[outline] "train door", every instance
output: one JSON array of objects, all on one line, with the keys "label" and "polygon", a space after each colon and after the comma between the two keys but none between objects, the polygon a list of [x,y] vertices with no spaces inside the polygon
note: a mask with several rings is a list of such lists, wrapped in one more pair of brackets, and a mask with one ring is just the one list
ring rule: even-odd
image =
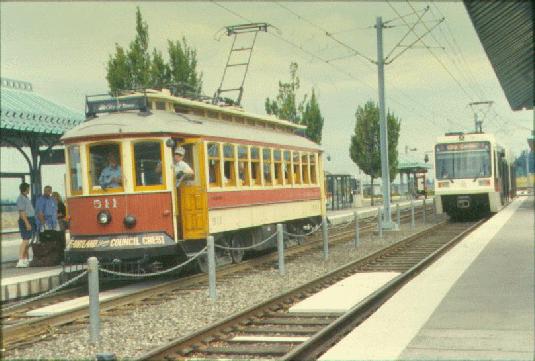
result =
[{"label": "train door", "polygon": [[195,174],[194,179],[181,182],[177,189],[177,203],[179,206],[179,213],[177,217],[178,230],[179,236],[183,239],[200,239],[206,237],[208,225],[207,220],[207,197],[204,179],[204,167],[200,165],[204,164],[204,154],[202,150],[202,142],[194,140],[182,142],[181,146],[186,149],[184,160],[194,170]]}]

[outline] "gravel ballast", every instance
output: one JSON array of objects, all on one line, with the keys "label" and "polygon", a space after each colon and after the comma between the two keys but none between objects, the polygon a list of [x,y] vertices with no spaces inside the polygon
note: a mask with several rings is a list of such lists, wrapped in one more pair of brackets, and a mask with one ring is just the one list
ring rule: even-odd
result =
[{"label": "gravel ballast", "polygon": [[355,249],[351,241],[329,247],[329,259],[325,262],[321,248],[307,257],[300,257],[286,263],[286,276],[280,276],[277,269],[266,270],[227,279],[217,285],[217,302],[210,301],[207,289],[196,290],[180,293],[176,299],[165,301],[157,305],[140,305],[129,308],[124,315],[101,317],[101,342],[99,346],[89,346],[88,324],[74,325],[59,329],[55,334],[53,330],[42,341],[8,352],[4,355],[6,359],[95,359],[96,354],[104,352],[114,353],[119,359],[138,357],[179,337],[184,336],[277,295],[304,284],[354,260],[364,257],[409,235],[432,226],[417,224],[415,231],[410,231],[407,225],[403,225],[400,232],[385,232],[382,240],[376,235],[361,236],[361,243]]}]

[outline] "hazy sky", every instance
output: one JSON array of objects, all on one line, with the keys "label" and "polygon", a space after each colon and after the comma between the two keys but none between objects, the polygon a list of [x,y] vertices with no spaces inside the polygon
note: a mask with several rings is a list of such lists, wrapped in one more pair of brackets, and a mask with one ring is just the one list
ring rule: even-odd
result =
[{"label": "hazy sky", "polygon": [[[314,88],[319,96],[319,102],[325,121],[322,144],[331,158],[325,169],[336,173],[355,174],[356,168],[348,156],[349,140],[355,125],[354,113],[357,106],[371,99],[377,102],[377,67],[364,58],[356,56],[348,57],[353,51],[329,37],[325,32],[371,59],[376,59],[376,33],[373,27],[377,16],[390,20],[413,12],[411,5],[419,12],[429,4],[430,8],[423,18],[429,28],[434,25],[433,21],[445,16],[444,22],[423,39],[430,50],[420,44],[404,53],[386,68],[386,106],[402,119],[399,152],[403,157],[405,145],[418,150],[411,154],[422,160],[426,151],[431,150],[435,138],[449,130],[473,130],[473,112],[468,106],[468,102],[490,100],[495,102],[483,125],[485,131],[496,133],[498,140],[517,154],[527,147],[526,140],[533,122],[533,111],[512,112],[466,12],[462,2],[322,2],[159,2],[1,3],[1,76],[32,82],[35,91],[53,101],[82,112],[84,108],[84,95],[106,92],[105,68],[109,55],[114,52],[115,42],[127,48],[135,33],[135,10],[138,5],[149,28],[149,47],[161,50],[166,57],[167,39],[176,40],[185,37],[198,52],[198,67],[203,73],[203,92],[211,96],[219,84],[232,39],[220,33],[224,26],[250,22],[267,22],[275,27],[258,35],[245,85],[243,105],[250,112],[264,114],[264,98],[276,95],[279,80],[289,79],[289,63],[298,62],[301,84],[300,97]],[[408,31],[401,20],[389,22],[393,27],[384,30],[384,52],[386,56]],[[13,159],[13,153],[2,151],[2,170],[26,171],[17,166],[22,162]],[[45,171],[45,181],[62,188],[63,175],[52,168]],[[408,45],[417,38],[411,33],[400,45]],[[425,33],[425,28],[419,24],[414,30],[419,34]],[[408,23],[415,23],[415,15],[405,18]]]}]

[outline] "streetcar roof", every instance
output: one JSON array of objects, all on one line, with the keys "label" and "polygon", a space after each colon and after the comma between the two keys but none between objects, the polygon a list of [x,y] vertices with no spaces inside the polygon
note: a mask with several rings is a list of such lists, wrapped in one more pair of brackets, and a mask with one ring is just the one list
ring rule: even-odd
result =
[{"label": "streetcar roof", "polygon": [[185,136],[211,137],[286,145],[321,150],[320,146],[305,137],[279,130],[258,127],[212,119],[192,114],[185,114],[156,110],[152,110],[151,113],[142,113],[131,111],[107,114],[85,122],[66,132],[61,139],[67,143],[78,139],[96,138],[121,134],[135,136],[140,134],[163,135],[179,134]]}]

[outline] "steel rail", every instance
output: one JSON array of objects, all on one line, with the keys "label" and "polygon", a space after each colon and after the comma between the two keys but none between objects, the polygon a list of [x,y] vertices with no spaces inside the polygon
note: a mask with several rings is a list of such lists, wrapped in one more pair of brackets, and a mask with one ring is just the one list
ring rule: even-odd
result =
[{"label": "steel rail", "polygon": [[412,267],[407,271],[401,274],[390,281],[360,302],[334,322],[290,352],[280,359],[280,361],[290,361],[315,360],[342,338],[365,320],[398,291],[403,286],[426,268],[442,255],[484,222],[487,219],[483,219],[478,222],[458,235]]},{"label": "steel rail", "polygon": [[[293,302],[312,288],[321,289],[334,277],[341,278],[340,274],[343,274],[359,265],[363,265],[405,246],[411,242],[434,232],[448,224],[444,221],[420,232],[412,235],[393,244],[383,248],[369,255],[342,266],[304,285],[299,286],[280,295],[274,297],[261,303],[250,307],[244,310],[186,336],[178,338],[161,347],[151,351],[143,355],[136,360],[140,361],[149,360],[176,359],[176,349],[187,351],[194,350],[198,344],[202,344],[215,337],[212,335],[223,334],[231,330],[238,324],[243,323],[252,318],[260,317],[264,314],[281,308],[280,304],[288,304]],[[299,360],[305,360],[308,358],[302,358]]]}]

